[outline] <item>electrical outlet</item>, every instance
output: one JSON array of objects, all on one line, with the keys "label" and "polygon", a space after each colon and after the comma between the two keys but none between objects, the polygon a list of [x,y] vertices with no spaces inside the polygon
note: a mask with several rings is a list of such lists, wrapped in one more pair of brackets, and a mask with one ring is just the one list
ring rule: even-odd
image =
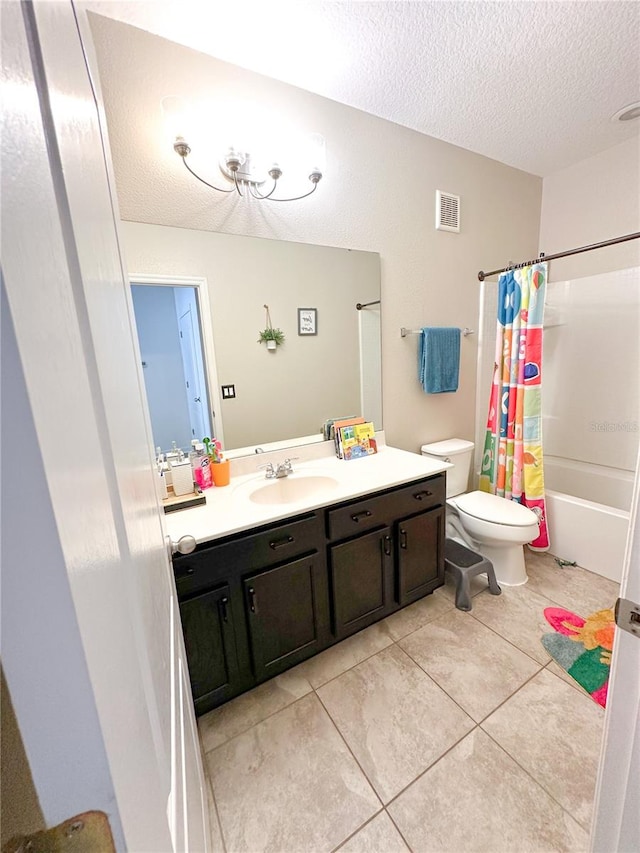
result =
[{"label": "electrical outlet", "polygon": [[221,386],[222,394],[222,399],[231,399],[236,397],[235,388],[235,384]]}]

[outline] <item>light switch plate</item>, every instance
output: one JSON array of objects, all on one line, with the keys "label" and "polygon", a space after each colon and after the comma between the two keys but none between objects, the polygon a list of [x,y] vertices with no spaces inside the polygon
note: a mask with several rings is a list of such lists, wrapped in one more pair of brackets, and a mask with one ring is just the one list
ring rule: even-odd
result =
[{"label": "light switch plate", "polygon": [[235,384],[221,386],[222,394],[222,399],[231,399],[236,397],[235,388]]}]

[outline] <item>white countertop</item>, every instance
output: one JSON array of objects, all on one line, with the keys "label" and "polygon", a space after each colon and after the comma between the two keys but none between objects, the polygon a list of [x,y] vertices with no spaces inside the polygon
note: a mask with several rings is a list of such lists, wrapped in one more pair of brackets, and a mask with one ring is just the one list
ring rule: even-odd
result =
[{"label": "white countertop", "polygon": [[165,515],[166,529],[172,540],[177,541],[182,535],[192,535],[198,544],[346,500],[436,474],[451,468],[451,464],[417,454],[382,445],[376,455],[347,461],[331,456],[305,461],[294,462],[294,473],[287,478],[292,481],[306,477],[329,477],[335,482],[303,499],[275,504],[255,503],[250,496],[259,487],[284,482],[280,480],[267,480],[262,471],[233,477],[233,460],[231,464],[232,477],[229,486],[211,488],[205,491],[206,505],[178,511]]}]

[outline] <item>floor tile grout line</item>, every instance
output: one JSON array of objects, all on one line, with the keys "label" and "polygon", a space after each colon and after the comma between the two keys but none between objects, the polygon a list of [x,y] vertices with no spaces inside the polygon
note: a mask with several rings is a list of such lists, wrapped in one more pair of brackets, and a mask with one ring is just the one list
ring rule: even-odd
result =
[{"label": "floor tile grout line", "polygon": [[401,650],[412,660],[414,664],[420,668],[433,682],[466,716],[470,718],[475,725],[477,725],[476,721],[471,716],[454,697],[452,697],[438,681],[411,655],[409,651],[400,646]]},{"label": "floor tile grout line", "polygon": [[[318,698],[333,724],[344,741],[351,754],[365,776],[365,777],[380,800],[382,804],[383,809],[386,810],[388,805],[396,799],[403,792],[422,776],[456,745],[468,735],[477,728],[479,724],[475,722],[472,717],[453,700],[454,702],[473,724],[472,728],[459,737],[443,754],[436,759],[422,771],[412,780],[406,785],[385,804],[381,798],[368,775],[354,754],[339,728],[337,724],[333,719],[329,710],[325,705],[320,696]],[[400,651],[407,655],[412,662],[417,665],[434,684],[438,688],[450,698],[446,693],[429,674],[424,671],[411,657],[405,650],[398,646]],[[391,647],[387,645],[386,649],[381,649],[380,653]],[[393,645],[397,645],[395,642]]]},{"label": "floor tile grout line", "polygon": [[[203,742],[202,745],[202,753],[205,756],[239,736],[246,733],[256,726],[283,710],[291,706],[304,697],[309,695],[310,692],[314,692],[331,683],[346,673],[354,669],[362,663],[369,660],[374,657],[382,651],[389,648],[393,645],[398,645],[399,641],[404,639],[409,636],[420,628],[418,628],[398,640],[393,639],[387,628],[387,635],[391,642],[363,658],[336,675],[316,686],[313,685],[306,676],[301,675],[305,680],[309,686],[309,691],[293,700],[289,703],[275,710],[238,732],[210,749],[205,750]],[[347,637],[330,647],[326,651],[336,647],[346,640],[358,635],[356,633]],[[442,613],[420,626],[421,628],[433,621],[445,613]],[[314,659],[313,656],[295,666],[301,667],[305,665],[305,663]],[[240,696],[246,695],[252,691],[247,691],[243,694],[240,694]],[[256,689],[262,685],[257,685],[255,689]],[[203,741],[204,737],[201,737],[201,741]],[[291,672],[294,668],[287,671]],[[377,625],[382,623],[373,623]]]},{"label": "floor tile grout line", "polygon": [[[377,815],[384,811],[385,807],[377,791],[348,744],[316,690],[312,687],[311,691],[293,701],[293,702],[266,718],[254,724],[248,729],[240,734],[244,734],[281,711],[287,710],[299,702],[313,694],[330,721],[331,725],[335,730],[359,769],[379,803],[380,807],[367,821],[356,829],[352,835],[356,834],[360,829],[372,820]],[[226,843],[223,832],[222,823],[219,818],[219,815],[213,782],[209,777],[212,794],[222,836],[223,843],[226,853],[228,849]],[[210,751],[212,753],[221,746],[224,746],[240,735],[237,735]],[[336,850],[345,843],[349,839],[345,839],[333,850]]]},{"label": "floor tile grout line", "polygon": [[409,783],[390,800],[384,807],[386,810],[413,785],[439,763],[447,755],[466,738],[475,732],[479,728],[479,724],[472,720],[474,726],[446,749],[445,751],[426,768],[422,771]]},{"label": "floor tile grout line", "polygon": [[205,767],[204,771],[205,775],[205,779],[209,787],[215,813],[215,817],[217,821],[223,848],[223,853],[227,853],[227,843],[225,837],[221,819],[211,777],[205,762]]},{"label": "floor tile grout line", "polygon": [[413,849],[410,845],[407,839],[396,822],[391,814],[385,806],[385,812],[388,816],[396,830],[406,845],[408,850],[413,853]]},{"label": "floor tile grout line", "polygon": [[482,718],[480,722],[476,721],[466,709],[461,705],[459,701],[455,699],[425,667],[411,655],[409,651],[400,647],[417,666],[435,683],[438,688],[444,692],[447,697],[477,725],[493,713],[519,691],[528,681],[537,676],[544,667],[541,664],[539,669],[534,674],[527,678],[525,682],[519,686],[495,708]]},{"label": "floor tile grout line", "polygon": [[538,779],[528,770],[492,735],[480,725],[479,727],[500,749],[503,752],[554,802],[577,824],[586,832],[587,836],[590,836],[590,827],[585,827],[582,822],[575,817],[545,786],[542,782]]},{"label": "floor tile grout line", "polygon": [[[309,682],[312,690],[316,691],[338,679],[347,672],[351,671],[365,661],[369,660],[395,643],[391,635],[387,633],[391,642],[363,658],[339,673],[339,674],[333,676],[329,679],[315,686]],[[333,646],[326,650],[327,651],[338,646],[341,642],[357,635],[357,633],[351,635]],[[313,657],[312,657],[307,660],[313,660]],[[373,624],[379,624],[378,622]]]},{"label": "floor tile grout line", "polygon": [[315,692],[312,687],[312,689],[303,695],[298,697],[288,704],[270,714],[254,723],[246,729],[230,738],[207,752],[206,754],[209,755],[240,737],[240,736],[245,735],[250,731],[283,711],[290,709],[296,704],[308,697]]},{"label": "floor tile grout line", "polygon": [[[307,696],[315,689],[309,684],[309,690],[293,699],[288,703],[264,716],[249,725],[245,728],[213,747],[205,752],[203,744],[203,755],[207,755],[239,736],[246,733],[259,724],[274,716],[281,711],[286,709]],[[253,688],[233,698],[239,698],[248,695],[252,690],[258,688]],[[256,685],[258,687],[263,685]],[[222,705],[218,707],[224,707]]]},{"label": "floor tile grout line", "polygon": [[477,723],[478,726],[482,726],[485,721],[494,714],[508,702],[512,699],[528,684],[540,674],[545,667],[542,666],[515,690]]},{"label": "floor tile grout line", "polygon": [[335,847],[331,849],[331,853],[338,853],[338,851],[356,835],[373,821],[377,817],[385,811],[384,806],[368,819],[359,827]]},{"label": "floor tile grout line", "polygon": [[509,644],[518,651],[525,655],[541,667],[546,666],[548,662],[542,663],[526,651],[518,646],[511,640],[502,634],[495,628],[492,626],[488,625],[470,611],[469,610],[468,615],[472,616],[478,623],[494,633],[495,634]]},{"label": "floor tile grout line", "polygon": [[382,809],[384,809],[385,805],[382,799],[369,776],[364,769],[335,721],[319,695],[316,693],[315,695],[334,728],[366,780],[380,804]]},{"label": "floor tile grout line", "polygon": [[[549,668],[554,663],[561,668],[559,663],[552,658],[544,667],[549,673],[559,679],[564,683],[571,687],[580,695],[591,699],[590,695],[575,679],[571,678],[572,683],[566,680]],[[564,671],[568,674],[567,670]]]}]

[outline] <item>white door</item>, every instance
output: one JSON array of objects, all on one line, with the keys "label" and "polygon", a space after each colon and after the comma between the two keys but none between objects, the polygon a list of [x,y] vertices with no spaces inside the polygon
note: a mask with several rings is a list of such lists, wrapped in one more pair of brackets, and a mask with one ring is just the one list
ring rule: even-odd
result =
[{"label": "white door", "polygon": [[[152,415],[153,430],[159,436],[165,423],[183,424],[173,436],[184,449],[188,449],[191,438],[216,437],[224,444],[223,425],[219,414],[221,410],[218,388],[218,381],[211,323],[207,281],[203,278],[130,273],[130,282],[135,294],[141,293],[142,286],[167,289],[173,296],[176,323],[179,327],[178,344],[180,351],[180,359],[170,358],[169,366],[184,375],[187,396],[182,395],[179,402],[175,403],[163,396],[162,373],[152,375],[145,369],[145,378],[149,380],[147,389]],[[187,441],[180,439],[186,429],[190,433]],[[142,310],[142,304],[136,301],[136,310]],[[171,346],[164,346],[164,351],[167,355]]]},{"label": "white door", "polygon": [[[607,704],[604,734],[597,786],[591,842],[593,853],[625,853],[639,849],[640,841],[640,633],[634,635],[618,628],[616,633]],[[640,457],[639,453],[630,518],[630,524],[620,596],[640,604]]]},{"label": "white door", "polygon": [[[119,848],[134,851],[206,850],[208,826],[205,789],[191,703],[185,694],[186,666],[174,584],[152,472],[152,448],[128,285],[124,276],[117,237],[117,211],[104,128],[99,121],[100,96],[89,76],[72,3],[2,3],[4,132],[3,137],[3,279],[17,355],[37,441],[32,451],[48,495],[52,524],[45,513],[17,519],[24,527],[24,553],[30,555],[29,536],[50,543],[51,558],[23,566],[3,565],[2,571],[18,583],[20,572],[33,591],[31,601],[15,592],[12,626],[32,617],[41,584],[50,587],[49,609],[19,638],[3,635],[3,664],[46,822],[53,823],[91,807],[108,812]],[[68,753],[53,766],[41,735],[53,718]],[[75,716],[65,688],[72,682],[87,707],[85,715]],[[74,605],[63,631],[57,618],[66,591]],[[39,696],[38,672],[59,686],[47,696]],[[66,573],[62,578],[53,573],[58,550]],[[105,767],[88,752],[88,745],[107,760]],[[21,558],[18,547],[9,552],[12,564]],[[9,424],[18,413],[2,411]]]},{"label": "white door", "polygon": [[178,318],[178,323],[185,381],[191,426],[192,436],[200,441],[206,436],[212,436],[208,416],[208,402],[206,394],[206,389],[201,380],[202,368],[198,371],[198,359],[202,365],[201,349],[197,316],[194,318],[191,304]]}]

